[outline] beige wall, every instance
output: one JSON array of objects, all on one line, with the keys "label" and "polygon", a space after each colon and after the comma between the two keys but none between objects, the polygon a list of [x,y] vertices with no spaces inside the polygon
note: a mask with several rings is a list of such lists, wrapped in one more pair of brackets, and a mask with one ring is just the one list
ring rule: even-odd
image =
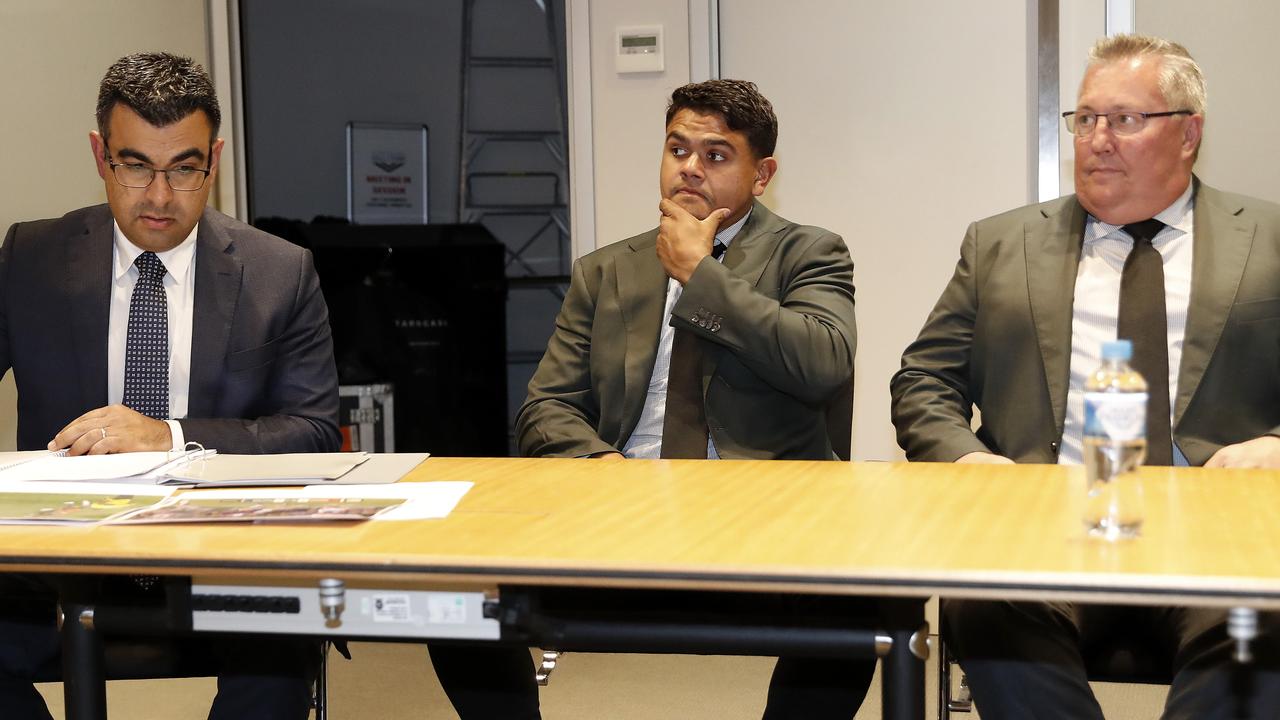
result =
[{"label": "beige wall", "polygon": [[894,3],[852,3],[805,0],[788,4],[784,13],[773,0],[737,0],[721,4],[722,75],[754,79],[775,105],[780,120],[779,173],[766,200],[778,212],[792,220],[826,227],[844,236],[855,261],[859,342],[856,366],[854,453],[856,459],[901,459],[889,420],[889,379],[899,364],[901,351],[913,339],[954,268],[963,232],[970,221],[1028,202],[1029,115],[1026,13],[1024,0],[975,0],[963,4],[910,0]]},{"label": "beige wall", "polygon": [[[87,135],[95,127],[94,112],[98,83],[109,64],[122,55],[141,50],[166,50],[185,54],[207,64],[206,9],[204,0],[4,0],[0,5],[0,67],[5,68],[3,85],[8,111],[0,114],[0,137],[5,137],[3,155],[5,172],[0,173],[0,228],[6,229],[15,221],[58,216],[77,207],[103,202],[106,194],[93,166]],[[0,386],[0,450],[13,448],[15,427],[13,383],[11,373]]]},{"label": "beige wall", "polygon": [[[1209,103],[1204,138],[1196,172],[1202,179],[1221,188],[1280,202],[1280,163],[1264,160],[1280,156],[1280,135],[1271,130],[1280,111],[1280,94],[1270,76],[1277,61],[1272,38],[1280,22],[1280,4],[1237,1],[1209,4],[1196,0],[1138,0],[1135,9],[1136,31],[1172,39],[1185,45],[1205,72]],[[1063,109],[1073,108],[1091,44],[1104,33],[1103,3],[1093,0],[1064,0],[1062,5],[1061,94]],[[1063,130],[1061,147],[1062,193],[1072,192],[1073,141]]]},{"label": "beige wall", "polygon": [[[1088,50],[1098,38],[1105,34],[1106,20],[1104,3],[1097,0],[1063,0],[1060,6],[1059,87],[1060,106],[1063,111],[1075,108],[1080,82],[1083,78]],[[1068,194],[1074,191],[1073,165],[1074,159],[1073,136],[1067,133],[1064,124],[1059,124],[1059,137],[1060,194]]]},{"label": "beige wall", "polygon": [[1138,0],[1136,7],[1136,30],[1165,37],[1183,43],[1203,68],[1208,92],[1208,107],[1202,151],[1195,171],[1204,181],[1219,187],[1280,203],[1280,134],[1275,131],[1280,113],[1280,94],[1276,76],[1280,63],[1274,38],[1280,25],[1280,3],[1237,0],[1207,4],[1201,0]]},{"label": "beige wall", "polygon": [[[596,0],[590,1],[592,122],[594,140],[595,238],[578,238],[575,242],[579,255],[657,226],[658,174],[665,131],[665,106],[672,90],[689,82],[688,0],[650,0],[640,3],[623,0]],[[656,25],[664,26],[665,66],[664,72],[619,75],[614,69],[614,36],[617,26]]]}]

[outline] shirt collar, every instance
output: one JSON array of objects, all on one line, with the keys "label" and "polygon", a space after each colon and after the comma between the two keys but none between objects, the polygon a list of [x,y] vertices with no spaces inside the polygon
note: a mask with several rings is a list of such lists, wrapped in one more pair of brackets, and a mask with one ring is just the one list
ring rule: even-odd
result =
[{"label": "shirt collar", "polygon": [[[1168,207],[1155,215],[1154,219],[1161,221],[1167,226],[1185,233],[1191,233],[1193,222],[1192,215],[1194,182],[1189,182],[1187,187],[1181,195]],[[1099,240],[1114,233],[1122,232],[1123,225],[1114,225],[1102,221],[1089,214],[1085,236],[1086,242]]]},{"label": "shirt collar", "polygon": [[752,211],[750,209],[749,212],[733,224],[719,231],[715,236],[715,241],[723,245],[727,248],[744,226],[751,215]]},{"label": "shirt collar", "polygon": [[[182,285],[188,276],[188,270],[193,259],[195,251],[195,241],[199,228],[198,222],[185,239],[176,247],[156,254],[164,265],[168,275],[176,285]],[[118,281],[130,271],[136,259],[144,250],[133,244],[123,233],[117,222],[114,222],[113,240],[114,244],[114,279]]]}]

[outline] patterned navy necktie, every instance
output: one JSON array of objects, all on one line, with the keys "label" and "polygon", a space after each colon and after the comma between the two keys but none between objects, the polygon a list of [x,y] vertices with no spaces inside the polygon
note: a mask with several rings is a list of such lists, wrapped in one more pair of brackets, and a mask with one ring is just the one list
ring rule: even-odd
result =
[{"label": "patterned navy necktie", "polygon": [[147,251],[138,256],[134,263],[139,273],[130,302],[126,347],[123,405],[154,419],[167,419],[169,412],[167,302],[163,284],[166,268],[155,253]]}]

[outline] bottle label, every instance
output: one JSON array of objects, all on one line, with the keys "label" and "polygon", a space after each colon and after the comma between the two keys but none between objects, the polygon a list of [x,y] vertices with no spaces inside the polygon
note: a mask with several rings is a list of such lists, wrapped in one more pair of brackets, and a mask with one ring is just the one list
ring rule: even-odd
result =
[{"label": "bottle label", "polygon": [[1085,392],[1084,397],[1084,426],[1083,433],[1085,437],[1104,437],[1111,440],[1127,441],[1145,439],[1147,393]]}]

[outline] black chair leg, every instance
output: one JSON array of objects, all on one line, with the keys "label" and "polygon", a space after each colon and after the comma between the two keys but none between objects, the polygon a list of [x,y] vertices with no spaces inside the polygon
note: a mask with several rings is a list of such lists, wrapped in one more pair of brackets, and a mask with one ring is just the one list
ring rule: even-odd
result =
[{"label": "black chair leg", "polygon": [[322,643],[321,654],[312,702],[314,713],[314,720],[327,720],[328,716],[327,701],[327,682],[328,656],[331,642],[326,641]]}]

